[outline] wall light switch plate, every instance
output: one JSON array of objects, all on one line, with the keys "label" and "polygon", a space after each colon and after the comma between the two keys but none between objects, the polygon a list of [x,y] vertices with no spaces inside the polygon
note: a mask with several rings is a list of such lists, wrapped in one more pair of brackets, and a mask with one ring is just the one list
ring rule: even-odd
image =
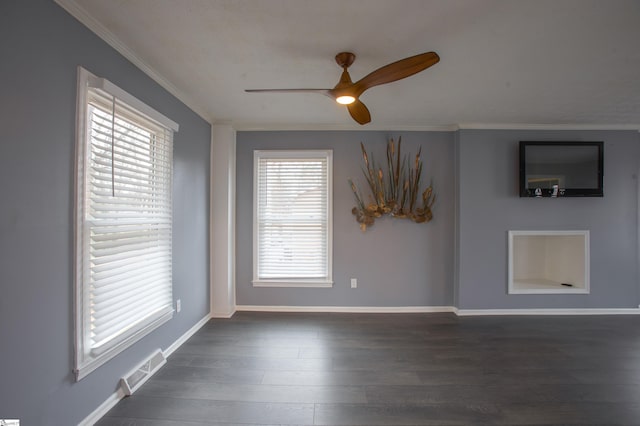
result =
[{"label": "wall light switch plate", "polygon": [[351,288],[357,288],[357,279],[355,278],[351,278],[350,283],[351,281]]}]

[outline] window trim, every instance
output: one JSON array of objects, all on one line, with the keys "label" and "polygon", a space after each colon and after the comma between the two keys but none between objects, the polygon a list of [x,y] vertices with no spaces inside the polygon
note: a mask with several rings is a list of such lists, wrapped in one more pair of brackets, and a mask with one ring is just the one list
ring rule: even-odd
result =
[{"label": "window trim", "polygon": [[173,300],[170,309],[142,323],[137,330],[125,338],[117,339],[110,345],[90,352],[86,346],[87,340],[86,319],[88,304],[84,302],[88,296],[87,286],[83,284],[83,279],[88,273],[81,259],[82,253],[86,251],[84,234],[88,225],[84,219],[87,203],[84,196],[85,184],[85,169],[87,164],[88,106],[88,88],[95,88],[107,92],[136,110],[141,116],[175,132],[179,130],[179,125],[107,80],[94,75],[79,65],[77,71],[76,128],[76,154],[74,165],[74,296],[73,304],[74,314],[74,370],[77,382],[160,326],[174,317]]},{"label": "window trim", "polygon": [[[333,150],[254,150],[253,207],[253,278],[252,283],[253,287],[283,287],[314,288],[329,288],[333,286],[333,160]],[[258,195],[259,161],[262,158],[305,159],[322,158],[327,160],[327,206],[327,276],[319,279],[281,279],[260,279],[258,268],[259,245],[258,220]]]}]

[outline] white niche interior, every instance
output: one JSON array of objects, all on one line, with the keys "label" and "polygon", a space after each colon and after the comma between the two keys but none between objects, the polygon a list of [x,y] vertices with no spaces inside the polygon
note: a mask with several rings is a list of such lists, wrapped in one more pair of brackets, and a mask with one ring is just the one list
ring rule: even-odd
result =
[{"label": "white niche interior", "polygon": [[589,231],[585,230],[569,231],[509,231],[508,288],[508,294],[584,294],[589,293]]}]

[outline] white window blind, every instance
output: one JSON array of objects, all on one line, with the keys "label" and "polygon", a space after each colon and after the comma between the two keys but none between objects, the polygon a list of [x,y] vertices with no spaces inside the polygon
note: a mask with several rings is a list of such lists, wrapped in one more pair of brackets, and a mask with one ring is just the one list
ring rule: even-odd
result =
[{"label": "white window blind", "polygon": [[328,286],[332,285],[331,268],[332,239],[331,178],[332,155],[331,151],[254,151],[254,286]]},{"label": "white window blind", "polygon": [[173,131],[177,125],[144,105],[145,114],[131,104],[142,104],[110,83],[81,70],[79,81],[79,124],[76,229],[76,339],[76,372],[79,379],[172,317],[172,181]]}]

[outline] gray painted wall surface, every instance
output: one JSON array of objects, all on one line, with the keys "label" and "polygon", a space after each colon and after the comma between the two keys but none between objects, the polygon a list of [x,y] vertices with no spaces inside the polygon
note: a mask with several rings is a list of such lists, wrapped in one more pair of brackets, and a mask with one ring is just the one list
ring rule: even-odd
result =
[{"label": "gray painted wall surface", "polygon": [[[0,185],[2,197],[0,210],[0,418],[20,418],[23,425],[74,425],[91,413],[116,390],[119,377],[157,348],[166,348],[209,312],[208,255],[209,158],[210,126],[50,0],[0,1],[0,79],[3,83],[0,99],[0,127],[3,133],[0,148]],[[182,298],[182,313],[78,383],[73,378],[73,231],[76,65],[82,65],[94,73],[107,78],[180,124],[180,129],[175,138],[173,267],[174,298]]]},{"label": "gray painted wall surface", "polygon": [[[457,157],[459,164],[459,220],[456,226],[459,240],[459,279],[458,283],[459,309],[522,308],[638,308],[638,194],[637,177],[640,148],[638,133],[634,131],[518,131],[462,130],[459,134]],[[591,293],[587,295],[507,295],[507,230],[560,230],[583,229],[590,230],[591,270]],[[604,198],[519,198],[518,193],[518,144],[520,140],[604,141]]]},{"label": "gray painted wall surface", "polygon": [[[3,136],[0,146],[0,345],[0,418],[19,418],[27,425],[72,425],[83,419],[116,390],[118,378],[155,348],[168,346],[209,312],[208,267],[209,125],[49,0],[6,0],[0,3],[0,81],[4,81],[0,102],[0,126]],[[457,304],[462,308],[636,307],[638,303],[637,240],[637,174],[639,148],[637,132],[462,131],[458,132],[238,132],[237,241],[237,304],[250,305],[419,306]],[[76,77],[77,64],[107,78],[177,122],[182,126],[175,139],[174,219],[174,297],[182,299],[183,310],[174,319],[78,383],[73,381],[73,186]],[[330,289],[277,289],[252,287],[252,149],[289,149],[293,148],[334,149],[334,287]],[[355,177],[361,186],[359,141],[382,158],[387,138],[403,134],[405,152],[414,152],[422,144],[425,163],[424,179],[432,177],[438,198],[432,223],[417,225],[404,220],[380,219],[373,228],[362,234],[350,212],[354,202],[346,178]],[[591,295],[534,296],[506,295],[507,229],[591,229]],[[605,140],[605,198],[527,199],[517,197],[517,140]],[[349,289],[350,277],[359,278],[359,289]]]},{"label": "gray painted wall surface", "polygon": [[[454,176],[453,163],[454,133],[450,132],[237,132],[237,207],[236,292],[238,305],[359,306],[430,306],[451,305],[453,301],[453,276]],[[254,149],[333,149],[333,169],[334,225],[333,240],[333,288],[252,288],[253,154]],[[402,151],[415,155],[418,147],[422,145],[423,171],[422,179],[426,184],[432,177],[437,200],[433,210],[435,219],[426,224],[416,224],[407,220],[379,218],[373,227],[363,233],[351,212],[355,201],[347,180],[352,176],[364,191],[365,182],[361,172],[362,158],[359,142],[364,142],[367,149],[380,161],[385,159],[387,138],[396,139],[402,135]],[[350,278],[358,278],[358,289],[350,289]]]}]

